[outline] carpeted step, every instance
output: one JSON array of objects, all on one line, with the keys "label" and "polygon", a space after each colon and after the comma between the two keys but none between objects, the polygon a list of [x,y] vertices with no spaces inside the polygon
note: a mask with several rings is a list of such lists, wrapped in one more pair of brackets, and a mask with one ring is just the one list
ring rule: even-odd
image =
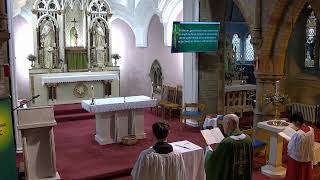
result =
[{"label": "carpeted step", "polygon": [[82,120],[95,119],[95,114],[93,113],[72,113],[74,114],[69,114],[55,115],[55,118],[57,122],[62,122],[71,121]]},{"label": "carpeted step", "polygon": [[82,104],[66,104],[62,105],[55,105],[54,107],[54,111],[55,115],[71,114],[82,113],[87,113],[87,111],[82,108],[81,105]]}]

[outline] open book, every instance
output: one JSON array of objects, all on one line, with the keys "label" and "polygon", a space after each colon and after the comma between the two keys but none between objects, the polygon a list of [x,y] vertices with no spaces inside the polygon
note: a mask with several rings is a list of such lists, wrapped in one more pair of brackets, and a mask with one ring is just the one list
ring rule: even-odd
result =
[{"label": "open book", "polygon": [[201,132],[207,144],[209,145],[217,143],[220,143],[224,138],[224,137],[222,133],[219,128],[213,128],[215,129],[211,129],[201,130]]},{"label": "open book", "polygon": [[294,133],[295,135],[296,131],[290,127],[286,127],[283,131],[278,133],[279,135],[288,141],[290,140]]}]

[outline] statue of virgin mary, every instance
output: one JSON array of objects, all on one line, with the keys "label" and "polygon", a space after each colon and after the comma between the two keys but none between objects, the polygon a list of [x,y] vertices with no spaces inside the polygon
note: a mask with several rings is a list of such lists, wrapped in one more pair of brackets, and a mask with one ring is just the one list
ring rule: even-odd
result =
[{"label": "statue of virgin mary", "polygon": [[41,40],[40,38],[41,46],[42,48],[43,46],[43,50],[44,64],[45,68],[53,68],[53,64],[54,48],[56,44],[55,41],[55,32],[53,23],[51,21],[47,20],[44,24],[40,34]]}]

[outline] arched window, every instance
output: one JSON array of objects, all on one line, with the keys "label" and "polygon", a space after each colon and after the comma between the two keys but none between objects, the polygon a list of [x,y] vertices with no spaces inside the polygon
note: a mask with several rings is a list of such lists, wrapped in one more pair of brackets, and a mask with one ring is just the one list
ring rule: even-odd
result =
[{"label": "arched window", "polygon": [[245,42],[245,60],[248,64],[248,62],[253,62],[254,58],[254,51],[253,46],[250,41],[251,39],[251,35],[249,34],[246,39]]},{"label": "arched window", "polygon": [[[309,68],[311,67],[315,67],[315,57],[316,49],[315,51],[316,37],[317,30],[316,28],[317,24],[317,20],[313,11],[311,11],[311,12],[308,18],[307,17],[306,30],[306,37],[305,56],[305,67]],[[310,5],[309,8],[311,9]]]},{"label": "arched window", "polygon": [[232,39],[232,43],[233,49],[236,55],[236,61],[241,61],[241,42],[240,38],[238,34],[234,34]]}]

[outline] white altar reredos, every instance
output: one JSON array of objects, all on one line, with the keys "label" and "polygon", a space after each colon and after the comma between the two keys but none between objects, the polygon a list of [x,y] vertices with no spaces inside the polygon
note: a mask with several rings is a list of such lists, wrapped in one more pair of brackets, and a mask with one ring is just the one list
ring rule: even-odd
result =
[{"label": "white altar reredos", "polygon": [[33,106],[73,103],[78,103],[82,100],[92,98],[91,86],[94,86],[94,94],[96,98],[102,98],[112,96],[119,96],[120,76],[120,71],[118,66],[114,66],[111,60],[111,56],[110,25],[109,20],[112,15],[110,7],[106,0],[69,0],[65,1],[53,0],[34,0],[33,10],[34,50],[35,59],[32,64],[32,69],[29,70],[31,93],[32,96],[40,95],[40,97],[32,102]]}]

